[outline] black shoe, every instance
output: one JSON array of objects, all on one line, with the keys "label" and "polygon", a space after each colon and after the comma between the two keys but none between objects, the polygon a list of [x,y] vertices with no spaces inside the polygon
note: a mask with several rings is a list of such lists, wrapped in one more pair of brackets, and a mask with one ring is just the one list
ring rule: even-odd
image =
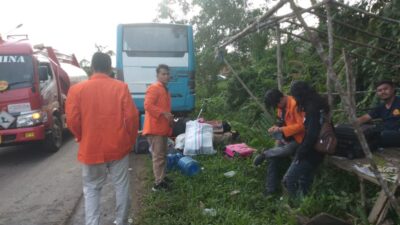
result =
[{"label": "black shoe", "polygon": [[172,184],[173,182],[173,180],[167,177],[164,177],[164,181],[168,184]]},{"label": "black shoe", "polygon": [[152,191],[156,192],[159,191],[168,191],[169,189],[169,185],[164,181],[162,181],[162,182],[158,184],[154,184],[152,188]]},{"label": "black shoe", "polygon": [[265,157],[266,159],[265,154],[259,154],[256,156],[255,157],[253,161],[253,165],[256,166],[258,166],[262,164],[262,163],[265,159]]}]

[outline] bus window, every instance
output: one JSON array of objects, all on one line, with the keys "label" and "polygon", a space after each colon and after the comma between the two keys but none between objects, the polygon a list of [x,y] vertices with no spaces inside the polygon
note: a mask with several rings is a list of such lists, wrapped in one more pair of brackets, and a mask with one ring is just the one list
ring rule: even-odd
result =
[{"label": "bus window", "polygon": [[187,28],[183,27],[168,27],[154,26],[150,27],[138,26],[127,26],[124,31],[123,38],[123,44],[124,48],[123,51],[127,52],[127,56],[150,57],[182,57],[188,50],[188,45]]}]

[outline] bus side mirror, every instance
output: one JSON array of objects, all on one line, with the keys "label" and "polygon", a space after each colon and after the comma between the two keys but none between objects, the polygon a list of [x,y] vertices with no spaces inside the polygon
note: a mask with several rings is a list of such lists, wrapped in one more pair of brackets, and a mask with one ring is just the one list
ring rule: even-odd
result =
[{"label": "bus side mirror", "polygon": [[44,81],[48,80],[48,71],[46,66],[40,66],[39,69],[39,81]]}]

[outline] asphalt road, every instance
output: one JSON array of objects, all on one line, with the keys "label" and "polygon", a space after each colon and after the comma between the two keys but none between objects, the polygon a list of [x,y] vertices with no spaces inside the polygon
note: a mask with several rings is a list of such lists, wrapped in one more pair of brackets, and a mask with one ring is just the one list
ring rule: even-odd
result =
[{"label": "asphalt road", "polygon": [[[82,192],[81,168],[76,158],[78,145],[70,136],[66,138],[61,149],[55,153],[46,153],[34,146],[21,146],[0,148],[0,225],[76,225],[84,224],[84,212]],[[131,169],[131,185],[133,198],[132,207],[132,218],[136,216],[141,207],[142,195],[146,192],[145,183],[146,177],[145,163],[147,155],[139,155],[131,154],[130,161]],[[102,191],[101,207],[102,213],[102,224],[107,225],[112,225],[114,220],[115,194],[113,187],[109,179]]]},{"label": "asphalt road", "polygon": [[71,214],[82,194],[81,173],[80,166],[76,159],[77,145],[70,136],[64,142],[63,147],[57,152],[52,154],[41,151],[37,146],[23,146],[0,148],[0,225],[61,225]]}]

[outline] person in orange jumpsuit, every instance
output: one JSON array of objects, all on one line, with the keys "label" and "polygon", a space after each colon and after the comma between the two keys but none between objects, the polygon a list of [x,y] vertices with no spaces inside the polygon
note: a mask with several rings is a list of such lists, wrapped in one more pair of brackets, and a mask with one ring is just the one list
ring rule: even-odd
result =
[{"label": "person in orange jumpsuit", "polygon": [[75,137],[79,144],[78,159],[82,164],[83,185],[83,189],[85,201],[85,217],[86,225],[95,225],[99,224],[100,216],[100,192],[106,180],[107,174],[109,174],[116,190],[116,223],[119,225],[127,225],[131,200],[130,201],[129,178],[129,154],[136,140],[138,130],[139,120],[138,111],[135,106],[129,92],[128,87],[125,83],[111,78],[111,59],[109,55],[97,51],[92,58],[92,67],[93,73],[88,80],[77,84],[71,87],[68,94],[66,102],[66,117],[68,127]]},{"label": "person in orange jumpsuit", "polygon": [[255,157],[253,162],[255,166],[260,165],[266,158],[268,161],[266,187],[264,193],[266,196],[274,194],[277,192],[279,183],[279,167],[292,155],[293,155],[296,149],[302,141],[304,136],[304,113],[297,110],[297,105],[295,99],[291,96],[283,95],[283,93],[276,89],[271,89],[265,93],[265,104],[268,108],[275,107],[277,108],[277,115],[280,120],[279,124],[275,125],[268,129],[269,134],[276,139],[276,146],[263,152]]},{"label": "person in orange jumpsuit", "polygon": [[149,142],[152,155],[153,170],[155,181],[154,185],[151,189],[154,191],[170,189],[168,184],[170,180],[166,176],[166,165],[167,143],[168,138],[172,133],[173,116],[171,112],[171,98],[167,88],[167,85],[170,79],[169,68],[166,64],[160,64],[156,70],[157,81],[148,87],[146,92],[144,104],[145,112],[145,116],[143,132]]}]

